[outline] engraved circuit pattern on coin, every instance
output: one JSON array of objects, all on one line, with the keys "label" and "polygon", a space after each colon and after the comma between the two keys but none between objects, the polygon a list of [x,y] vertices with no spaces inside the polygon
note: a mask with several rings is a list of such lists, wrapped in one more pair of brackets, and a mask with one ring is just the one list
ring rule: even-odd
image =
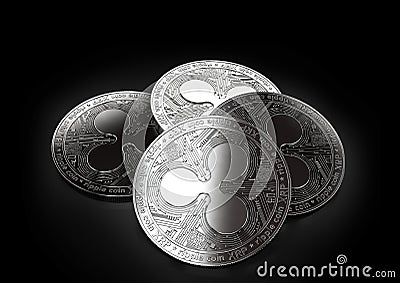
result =
[{"label": "engraved circuit pattern on coin", "polygon": [[[170,255],[187,263],[205,266],[216,266],[234,263],[249,257],[267,245],[279,230],[287,214],[290,202],[290,178],[284,158],[265,134],[248,124],[224,117],[203,116],[180,123],[162,133],[146,150],[137,168],[134,180],[134,206],[138,221],[148,236],[157,246]],[[232,148],[239,149],[230,157],[235,157],[245,143],[249,150],[239,163],[245,165],[240,178],[229,179],[230,169],[227,176],[223,177],[214,191],[195,192],[196,194],[177,203],[180,194],[169,194],[164,190],[173,189],[189,182],[187,180],[165,183],[174,171],[185,170],[197,179],[190,185],[180,187],[182,195],[196,189],[196,185],[202,185],[219,175],[215,172],[226,166],[227,158],[216,158],[218,164],[212,165],[213,153],[227,144]],[[226,195],[229,200],[221,206],[211,211],[207,209],[213,202],[213,196],[219,194]],[[262,162],[265,167],[265,171],[270,170],[269,178],[258,183],[256,179],[257,169]],[[244,210],[243,223],[227,230],[224,224],[235,222],[240,216],[240,209]],[[251,186],[264,186],[257,198],[249,199],[249,193]],[[231,207],[232,203],[241,205]],[[266,139],[261,144],[260,139]]]},{"label": "engraved circuit pattern on coin", "polygon": [[197,117],[208,111],[212,110],[225,100],[238,94],[259,91],[280,93],[277,87],[268,79],[263,75],[247,67],[233,63],[221,61],[204,60],[188,63],[177,67],[169,71],[157,81],[152,91],[151,100],[151,109],[156,120],[164,130],[189,118]]},{"label": "engraved circuit pattern on coin", "polygon": [[[124,199],[132,195],[132,186],[127,174],[123,163],[122,144],[122,133],[127,114],[134,102],[140,105],[139,101],[149,106],[149,94],[132,91],[121,91],[103,94],[90,99],[77,106],[64,117],[56,129],[53,138],[51,147],[53,159],[57,168],[63,177],[82,191],[98,197]],[[129,128],[125,131],[131,130],[130,135],[145,135],[138,129]],[[140,158],[141,154],[134,157],[132,154],[131,158]],[[140,112],[141,108],[137,106],[136,110]],[[148,108],[143,110],[148,112]]]},{"label": "engraved circuit pattern on coin", "polygon": [[[222,103],[212,114],[219,115],[230,115],[236,119],[242,119],[268,132],[270,124],[274,124],[274,132],[277,137],[277,142],[286,159],[292,158],[306,165],[308,177],[303,184],[296,186],[292,180],[292,195],[289,215],[296,215],[313,211],[328,202],[337,191],[341,184],[345,170],[345,163],[344,148],[338,135],[329,122],[317,111],[305,103],[287,95],[271,93],[251,93],[240,95]],[[291,140],[287,140],[287,133],[290,137],[296,131],[274,121],[275,118],[281,119],[283,117],[293,118],[300,128],[298,136],[293,136]],[[299,172],[288,162],[291,178],[295,177]],[[286,137],[282,137],[282,132],[286,132]],[[259,104],[260,98],[263,103]]]}]

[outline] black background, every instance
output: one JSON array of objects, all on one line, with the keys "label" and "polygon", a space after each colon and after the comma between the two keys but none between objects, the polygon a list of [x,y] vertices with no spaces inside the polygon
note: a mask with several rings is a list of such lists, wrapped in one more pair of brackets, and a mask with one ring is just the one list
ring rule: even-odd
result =
[{"label": "black background", "polygon": [[[21,92],[12,97],[19,105],[19,152],[21,160],[18,181],[22,184],[15,215],[22,216],[14,223],[18,243],[13,246],[12,259],[15,279],[23,278],[74,282],[97,281],[137,281],[140,277],[158,281],[178,281],[201,282],[214,280],[222,282],[264,281],[256,276],[256,268],[266,260],[271,264],[298,265],[307,264],[324,265],[336,261],[337,254],[346,254],[349,264],[370,265],[377,269],[396,270],[399,274],[397,253],[399,236],[396,228],[394,188],[388,183],[388,164],[381,158],[383,146],[382,109],[379,105],[379,90],[382,83],[376,78],[381,71],[373,66],[379,59],[378,52],[371,44],[370,31],[357,27],[330,27],[310,32],[310,27],[282,33],[277,37],[266,31],[275,27],[265,23],[265,29],[251,34],[246,29],[232,35],[216,32],[215,36],[208,38],[197,29],[184,40],[168,34],[159,38],[156,33],[148,39],[131,33],[121,34],[113,31],[93,33],[91,29],[71,32],[67,28],[62,30],[43,30],[43,26],[27,30],[18,40],[12,58],[18,79],[14,84]],[[311,214],[287,219],[280,232],[272,242],[257,255],[232,266],[219,268],[201,268],[182,263],[161,252],[147,237],[138,224],[131,203],[113,203],[91,199],[77,192],[59,175],[52,161],[50,147],[53,132],[64,115],[80,102],[102,93],[118,90],[142,90],[155,81],[168,70],[183,63],[204,59],[226,60],[245,65],[264,74],[279,87],[281,91],[304,101],[315,108],[327,118],[339,133],[345,148],[346,164],[345,178],[338,193],[327,205]]]}]

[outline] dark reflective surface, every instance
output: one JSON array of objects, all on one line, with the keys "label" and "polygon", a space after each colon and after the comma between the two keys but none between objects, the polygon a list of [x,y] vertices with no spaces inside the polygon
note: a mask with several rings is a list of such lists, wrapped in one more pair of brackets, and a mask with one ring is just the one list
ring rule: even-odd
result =
[{"label": "dark reflective surface", "polygon": [[291,174],[292,186],[295,187],[299,187],[305,185],[309,179],[309,175],[310,173],[309,169],[305,163],[300,159],[293,156],[285,156],[285,159],[288,165]]},{"label": "dark reflective surface", "polygon": [[126,116],[127,116],[125,112],[118,110],[107,110],[98,114],[94,121],[95,127],[100,131],[113,139],[114,143],[100,146],[93,149],[88,156],[89,164],[96,169],[104,171],[113,169],[122,164],[122,133]]},{"label": "dark reflective surface", "polygon": [[297,141],[301,137],[302,131],[300,124],[294,118],[284,115],[276,115],[268,122],[267,127],[268,132],[275,131],[276,141],[277,145],[280,146],[285,143],[293,143]]}]

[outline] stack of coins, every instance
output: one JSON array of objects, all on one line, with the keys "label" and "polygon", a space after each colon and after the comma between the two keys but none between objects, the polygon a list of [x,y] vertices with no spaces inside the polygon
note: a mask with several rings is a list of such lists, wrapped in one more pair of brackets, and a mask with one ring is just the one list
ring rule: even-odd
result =
[{"label": "stack of coins", "polygon": [[62,120],[55,131],[51,147],[54,161],[61,175],[86,195],[106,200],[132,200],[138,221],[149,238],[166,253],[184,262],[204,266],[219,266],[237,262],[249,257],[262,249],[275,237],[287,217],[309,213],[326,204],[338,190],[344,175],[345,162],[343,146],[338,135],[330,123],[315,109],[294,97],[284,94],[265,76],[245,66],[224,61],[204,60],[189,63],[173,68],[143,91],[126,90],[102,94],[82,103],[70,111]]}]

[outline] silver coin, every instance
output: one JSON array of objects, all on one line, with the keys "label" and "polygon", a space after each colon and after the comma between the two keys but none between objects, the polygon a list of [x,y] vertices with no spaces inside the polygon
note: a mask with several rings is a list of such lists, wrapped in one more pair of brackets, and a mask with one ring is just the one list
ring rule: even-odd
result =
[{"label": "silver coin", "polygon": [[[290,177],[283,157],[266,135],[249,124],[241,122],[237,123],[234,119],[223,117],[202,116],[181,123],[163,132],[146,150],[138,165],[133,182],[134,188],[134,207],[139,223],[149,238],[166,253],[184,262],[204,266],[216,266],[234,263],[249,257],[265,247],[278,232],[287,214],[290,202]],[[263,188],[256,198],[249,198],[250,188],[259,186]],[[265,172],[270,171],[267,178],[256,177],[257,170],[261,163]]]},{"label": "silver coin", "polygon": [[[103,94],[90,99],[77,106],[66,115],[56,128],[52,141],[51,148],[53,159],[58,170],[62,176],[80,190],[94,196],[119,199],[132,197],[132,186],[123,163],[122,138],[127,115],[134,102],[145,104],[149,105],[149,94],[133,91],[120,91]],[[131,135],[139,135],[144,136],[143,129],[128,127]],[[144,151],[143,145],[136,146]],[[139,160],[141,155],[136,156]],[[140,108],[135,109],[140,112]]]},{"label": "silver coin", "polygon": [[288,164],[292,181],[292,195],[289,215],[299,215],[315,210],[328,202],[339,189],[345,172],[345,159],[343,145],[337,133],[332,126],[323,116],[310,106],[299,100],[283,94],[265,93],[251,93],[238,96],[222,103],[212,114],[219,115],[228,114],[236,119],[247,121],[266,132],[273,130],[276,141]]},{"label": "silver coin", "polygon": [[247,67],[238,64],[221,61],[205,60],[188,63],[181,65],[169,71],[160,78],[156,83],[152,91],[151,100],[151,109],[156,120],[164,130],[178,123],[201,115],[210,111],[228,98],[233,97],[239,94],[257,91],[272,92],[281,93],[278,89],[271,81],[261,74]]}]

